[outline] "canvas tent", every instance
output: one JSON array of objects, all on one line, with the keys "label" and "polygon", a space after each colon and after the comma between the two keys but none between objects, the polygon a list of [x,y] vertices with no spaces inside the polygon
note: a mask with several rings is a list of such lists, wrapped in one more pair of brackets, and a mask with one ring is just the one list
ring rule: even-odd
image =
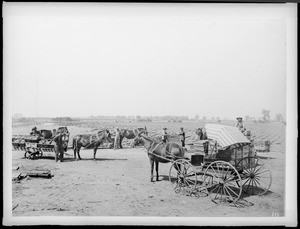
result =
[{"label": "canvas tent", "polygon": [[240,131],[237,127],[223,125],[217,124],[206,124],[205,127],[208,139],[214,140],[218,143],[220,147],[225,148],[231,145],[231,149],[241,147],[247,145],[251,143]]}]

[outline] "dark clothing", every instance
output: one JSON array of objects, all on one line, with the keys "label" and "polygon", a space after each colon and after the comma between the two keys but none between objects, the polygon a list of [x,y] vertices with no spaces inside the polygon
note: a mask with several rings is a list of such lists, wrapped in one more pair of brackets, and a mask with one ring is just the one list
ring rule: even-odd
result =
[{"label": "dark clothing", "polygon": [[182,147],[185,147],[185,132],[182,132],[179,134],[182,145]]},{"label": "dark clothing", "polygon": [[162,140],[165,144],[167,142],[168,138],[168,134],[167,133],[163,133],[162,138]]},{"label": "dark clothing", "polygon": [[56,162],[58,159],[59,158],[62,163],[63,159],[64,150],[63,143],[64,145],[63,137],[61,133],[58,133],[53,139],[54,142],[56,143],[55,148],[55,158]]}]

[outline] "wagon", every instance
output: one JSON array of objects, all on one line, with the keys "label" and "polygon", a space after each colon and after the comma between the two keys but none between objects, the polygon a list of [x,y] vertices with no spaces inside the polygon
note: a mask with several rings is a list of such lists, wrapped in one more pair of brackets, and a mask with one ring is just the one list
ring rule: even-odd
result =
[{"label": "wagon", "polygon": [[[14,150],[23,150],[25,151],[24,156],[26,158],[32,159],[36,159],[42,157],[44,152],[55,152],[55,147],[56,143],[52,140],[52,138],[47,139],[38,135],[16,135],[12,137],[12,145]],[[67,151],[67,147],[69,139],[69,133],[67,129],[67,127],[58,127],[57,132],[65,133],[64,142],[64,150]]]},{"label": "wagon", "polygon": [[175,192],[192,194],[200,191],[204,191],[211,197],[213,201],[218,203],[223,202],[236,202],[246,195],[261,195],[266,193],[270,188],[272,181],[272,176],[268,167],[256,154],[253,141],[249,140],[235,127],[216,124],[205,124],[208,140],[204,140],[193,143],[185,154],[185,158],[171,158],[172,162],[169,173],[169,179]]}]

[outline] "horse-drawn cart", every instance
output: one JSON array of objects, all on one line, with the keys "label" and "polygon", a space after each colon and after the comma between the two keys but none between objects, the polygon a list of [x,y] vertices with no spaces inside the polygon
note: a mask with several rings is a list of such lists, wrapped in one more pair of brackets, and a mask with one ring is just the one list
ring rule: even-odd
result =
[{"label": "horse-drawn cart", "polygon": [[[42,157],[44,152],[55,152],[55,146],[56,144],[54,140],[53,142],[53,138],[52,134],[47,137],[43,137],[45,136],[41,134],[38,134],[34,135],[14,135],[12,138],[12,145],[14,150],[23,150],[25,151],[24,156],[26,158],[32,159],[36,159]],[[64,151],[67,151],[67,149],[69,138],[69,133],[67,127],[60,127],[57,129],[57,133],[59,132],[63,134],[63,145]]]},{"label": "horse-drawn cart", "polygon": [[185,158],[168,158],[172,163],[169,173],[169,179],[176,193],[182,193],[195,194],[201,190],[207,192],[215,202],[236,202],[241,198],[243,194],[247,193],[251,195],[261,195],[267,192],[271,186],[272,178],[271,173],[266,164],[260,159],[256,155],[253,142],[249,141],[236,127],[227,126],[215,124],[207,124],[205,127],[207,132],[208,140],[203,140],[194,144],[208,146],[208,150],[202,147],[203,150],[195,150],[195,147],[190,147],[185,154]]},{"label": "horse-drawn cart", "polygon": [[25,158],[34,159],[39,158],[43,156],[43,152],[54,152],[55,144],[56,143],[49,139],[44,139],[39,136],[31,135],[25,135],[21,137],[13,139],[12,143],[14,151],[15,150],[23,150],[25,151],[24,156]]}]

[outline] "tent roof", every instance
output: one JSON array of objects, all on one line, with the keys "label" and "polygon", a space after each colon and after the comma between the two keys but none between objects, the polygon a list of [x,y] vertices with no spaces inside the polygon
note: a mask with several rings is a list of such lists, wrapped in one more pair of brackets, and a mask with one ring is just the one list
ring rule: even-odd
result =
[{"label": "tent roof", "polygon": [[220,146],[223,147],[233,146],[234,147],[240,147],[245,145],[250,144],[250,142],[240,131],[237,127],[217,124],[206,124],[205,127],[208,138],[217,141]]}]

